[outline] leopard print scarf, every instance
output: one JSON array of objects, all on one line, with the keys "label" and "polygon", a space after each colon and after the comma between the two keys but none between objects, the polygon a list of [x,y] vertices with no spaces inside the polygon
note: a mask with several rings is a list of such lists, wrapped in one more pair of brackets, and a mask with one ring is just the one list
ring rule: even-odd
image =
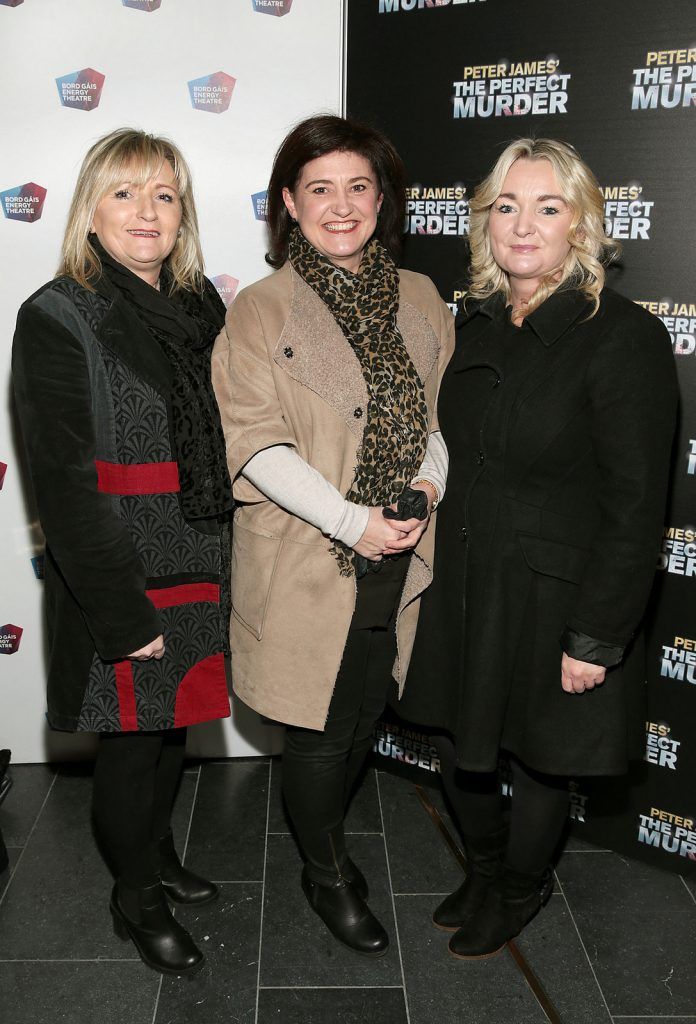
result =
[{"label": "leopard print scarf", "polygon": [[[383,245],[374,237],[364,251],[358,275],[342,269],[318,252],[296,227],[290,236],[289,259],[294,269],[327,305],[359,360],[368,393],[367,415],[353,483],[346,497],[357,504],[372,506],[393,504],[417,473],[424,458],[428,435],[428,413],[423,386],[405,346],[396,321],[399,299],[399,281],[397,268]],[[338,543],[332,549],[342,575],[354,575],[353,551]]]}]

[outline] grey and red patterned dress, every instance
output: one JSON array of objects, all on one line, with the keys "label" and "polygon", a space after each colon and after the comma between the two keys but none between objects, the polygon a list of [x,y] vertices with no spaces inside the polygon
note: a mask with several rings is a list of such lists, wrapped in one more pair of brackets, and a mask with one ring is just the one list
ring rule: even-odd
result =
[{"label": "grey and red patterned dress", "polygon": [[[13,351],[14,387],[40,519],[47,540],[45,580],[48,629],[48,719],[52,728],[102,732],[167,729],[225,717],[230,713],[224,661],[227,627],[220,587],[228,570],[229,533],[222,516],[188,520],[181,510],[180,467],[176,459],[172,423],[173,367],[147,326],[105,277],[90,292],[69,278],[58,278],[34,294],[20,309]],[[161,660],[138,661],[126,657],[163,633],[166,652]]]}]

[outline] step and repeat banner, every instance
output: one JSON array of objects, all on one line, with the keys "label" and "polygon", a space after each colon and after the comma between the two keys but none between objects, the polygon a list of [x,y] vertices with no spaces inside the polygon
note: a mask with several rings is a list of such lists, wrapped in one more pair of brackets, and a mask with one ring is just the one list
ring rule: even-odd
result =
[{"label": "step and repeat banner", "polygon": [[[92,738],[49,733],[44,724],[45,692],[42,608],[43,538],[22,479],[21,448],[12,417],[9,373],[11,344],[17,308],[26,297],[55,274],[66,216],[79,165],[88,147],[102,134],[126,124],[171,137],[182,149],[192,167],[207,271],[228,305],[237,290],[266,274],[265,194],[274,152],[292,124],[316,112],[338,112],[341,104],[343,0],[59,0],[0,0],[0,91],[5,98],[0,166],[0,244],[4,257],[0,291],[0,747],[12,747],[15,762],[40,761],[88,753]],[[211,755],[239,755],[278,749],[279,736],[236,702],[232,723],[215,723],[192,730],[191,751]]]},{"label": "step and repeat banner", "polygon": [[[673,480],[648,624],[648,712],[645,761],[629,779],[598,783],[582,778],[573,785],[571,814],[578,835],[682,871],[696,871],[696,444],[696,280],[693,267],[696,214],[693,153],[696,140],[696,19],[690,5],[676,0],[635,0],[630,4],[611,4],[598,0],[348,0],[347,110],[372,122],[389,133],[405,161],[409,177],[404,266],[430,275],[453,308],[462,294],[465,266],[470,194],[510,139],[531,135],[558,138],[573,144],[595,171],[605,195],[606,232],[623,243],[622,266],[610,274],[609,284],[662,319],[671,335],[682,391],[681,421],[674,451]],[[377,754],[425,780],[438,769],[433,749],[416,727],[391,718],[381,724],[376,743]]]}]

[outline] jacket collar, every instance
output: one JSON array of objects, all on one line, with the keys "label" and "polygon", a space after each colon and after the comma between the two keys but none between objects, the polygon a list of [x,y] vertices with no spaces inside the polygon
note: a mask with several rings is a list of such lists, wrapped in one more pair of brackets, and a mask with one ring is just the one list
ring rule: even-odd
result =
[{"label": "jacket collar", "polygon": [[[584,295],[576,289],[562,289],[551,294],[525,321],[544,345],[549,346],[555,343],[581,315],[585,311],[589,311],[590,304]],[[460,327],[479,314],[492,320],[505,315],[505,302],[503,293],[497,292],[484,300],[467,304],[466,309],[461,309],[457,316],[456,327]]]}]

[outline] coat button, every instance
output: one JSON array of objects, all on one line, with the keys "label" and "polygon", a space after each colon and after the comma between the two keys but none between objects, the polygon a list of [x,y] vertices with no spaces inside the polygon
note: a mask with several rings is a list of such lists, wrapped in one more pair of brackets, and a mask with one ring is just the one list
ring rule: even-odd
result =
[{"label": "coat button", "polygon": [[501,381],[501,380],[500,376],[497,376],[494,381],[493,386],[495,388],[496,388],[500,385]]},{"label": "coat button", "polygon": [[363,414],[363,411],[361,407],[357,407],[354,411],[353,415],[357,419],[362,418]]},{"label": "coat button", "polygon": [[460,532],[460,539],[462,542],[466,542],[468,538],[468,532],[466,527],[461,527]]},{"label": "coat button", "polygon": [[478,465],[483,465],[485,461],[485,455],[483,451],[479,450],[477,454],[477,461]]},{"label": "coat button", "polygon": [[284,348],[284,355],[289,359],[293,357],[294,355],[293,349],[288,346]]}]

